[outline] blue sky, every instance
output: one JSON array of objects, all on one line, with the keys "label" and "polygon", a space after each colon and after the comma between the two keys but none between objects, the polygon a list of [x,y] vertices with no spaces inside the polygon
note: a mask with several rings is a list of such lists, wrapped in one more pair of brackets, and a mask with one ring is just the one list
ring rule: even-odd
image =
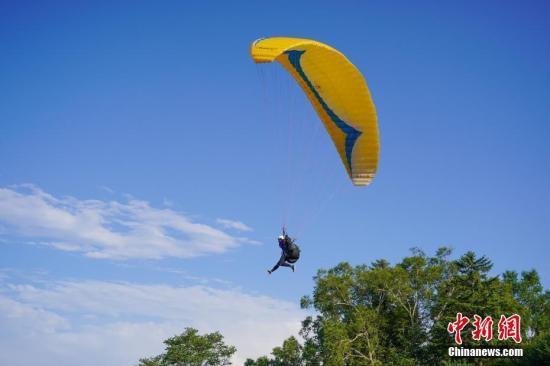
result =
[{"label": "blue sky", "polygon": [[[236,359],[267,353],[297,327],[299,297],[311,293],[315,271],[345,261],[360,265],[382,257],[396,263],[415,245],[432,254],[441,245],[454,246],[456,255],[472,249],[493,259],[496,271],[537,269],[548,285],[550,167],[550,104],[550,7],[546,1],[502,2],[381,2],[223,2],[195,4],[184,2],[20,2],[0,2],[0,250],[0,305],[5,312],[30,314],[26,319],[0,318],[6,330],[0,334],[6,349],[29,339],[8,332],[24,325],[30,329],[46,319],[53,334],[38,355],[63,347],[69,335],[81,354],[63,354],[64,360],[84,354],[105,365],[127,363],[162,350],[161,340],[191,325],[205,331],[220,329],[241,351]],[[313,38],[339,48],[365,75],[377,107],[381,140],[379,171],[373,184],[365,189],[352,187],[305,97],[277,65],[254,65],[249,56],[249,43],[260,37],[279,35]],[[282,270],[270,277],[264,272],[278,257],[275,239],[286,211],[289,231],[298,231],[303,257],[295,274]],[[245,338],[246,325],[230,321],[244,311],[268,334],[264,339]],[[138,346],[144,351],[123,358],[98,339],[111,340],[110,344]],[[0,359],[14,365],[31,363],[6,350]],[[156,298],[182,305],[166,313],[159,310],[167,305]],[[124,336],[129,328],[150,338]],[[127,303],[113,302],[116,297],[127,298]],[[188,299],[195,293],[201,306]]]}]

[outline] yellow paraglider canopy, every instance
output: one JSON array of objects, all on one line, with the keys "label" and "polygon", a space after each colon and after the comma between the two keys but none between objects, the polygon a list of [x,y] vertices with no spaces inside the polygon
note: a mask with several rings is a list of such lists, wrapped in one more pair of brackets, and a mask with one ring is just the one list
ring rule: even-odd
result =
[{"label": "yellow paraglider canopy", "polygon": [[379,143],[376,110],[364,78],[357,68],[341,53],[328,45],[312,40],[296,38],[275,37],[256,40],[251,47],[251,54],[254,61],[260,63],[278,61],[297,81],[306,94],[332,139],[354,185],[367,186],[372,180],[377,170]]}]

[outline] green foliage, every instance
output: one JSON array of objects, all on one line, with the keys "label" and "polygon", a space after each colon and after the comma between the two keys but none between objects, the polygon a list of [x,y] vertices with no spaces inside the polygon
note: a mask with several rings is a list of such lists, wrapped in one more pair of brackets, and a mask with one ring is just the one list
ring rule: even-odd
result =
[{"label": "green foliage", "polygon": [[[304,365],[349,366],[374,365],[428,365],[443,364],[450,365],[501,364],[503,360],[489,359],[469,359],[451,358],[447,356],[447,347],[455,345],[454,340],[447,330],[448,323],[456,320],[457,311],[473,319],[473,315],[492,316],[496,324],[501,315],[521,314],[525,326],[523,333],[525,350],[530,352],[531,356],[522,358],[530,364],[537,364],[541,360],[550,360],[547,332],[549,321],[548,309],[549,303],[548,292],[544,292],[536,271],[524,272],[520,280],[513,272],[506,272],[502,278],[489,276],[493,264],[486,256],[479,257],[469,251],[456,260],[450,260],[451,249],[441,247],[432,258],[415,247],[411,255],[392,267],[386,260],[378,260],[369,265],[352,266],[347,263],[341,263],[331,269],[318,271],[312,296],[301,298],[301,307],[316,310],[318,316],[306,318],[302,323],[301,335],[304,341],[301,350],[301,358]],[[472,340],[470,325],[463,333],[463,347],[518,347],[513,341],[502,342],[495,337],[490,343]],[[279,354],[281,348],[275,348],[273,354]],[[520,360],[507,360],[516,363]]]},{"label": "green foliage", "polygon": [[[453,365],[546,365],[550,359],[550,293],[543,289],[536,271],[521,272],[521,276],[514,272],[506,272],[501,276],[491,276],[492,263],[487,257],[468,252],[456,260],[449,259],[452,250],[441,247],[432,258],[415,247],[411,255],[393,266],[385,260],[378,260],[369,265],[352,266],[345,262],[332,268],[318,270],[312,296],[304,296],[300,302],[303,309],[315,309],[316,315],[303,319],[301,332],[302,344],[294,337],[287,338],[281,346],[273,349],[271,357],[263,356],[256,360],[248,359],[244,366],[304,366]],[[515,348],[521,346],[524,350],[524,358],[451,358],[447,355],[448,347],[455,346],[454,339],[447,329],[449,323],[455,321],[457,311],[473,320],[474,314],[492,317],[496,327],[501,315],[519,314],[522,318],[522,342],[519,346],[512,341],[498,341],[496,328],[493,341],[476,341],[471,338],[472,324],[462,331],[463,347],[470,348],[488,347],[503,348]],[[200,336],[195,329],[188,328],[182,335],[168,339],[166,353],[153,358],[141,360],[139,366],[198,365],[227,365],[236,348],[224,345],[219,332]]]},{"label": "green foliage", "polygon": [[295,337],[291,336],[283,342],[282,347],[275,347],[272,352],[272,360],[265,356],[260,357],[256,361],[249,359],[245,362],[245,366],[294,366],[311,365],[308,363],[304,363],[303,358],[303,348]]},{"label": "green foliage", "polygon": [[531,271],[525,271],[521,273],[521,279],[518,279],[517,273],[512,271],[508,271],[503,274],[503,282],[508,285],[514,296],[523,307],[529,310],[523,320],[525,325],[528,329],[528,337],[535,336],[544,332],[550,331],[550,292],[544,290],[540,282],[539,274],[532,269]]},{"label": "green foliage", "polygon": [[223,337],[220,333],[216,332],[203,335],[199,335],[197,330],[192,328],[186,328],[182,334],[170,338],[164,341],[166,345],[166,350],[164,354],[148,359],[143,359],[139,361],[139,366],[218,366],[230,365],[230,359],[236,351],[236,347],[224,345]]},{"label": "green foliage", "polygon": [[291,337],[284,341],[282,347],[277,347],[273,349],[272,354],[274,356],[273,365],[290,366],[298,366],[302,365],[302,347],[298,341],[295,337],[291,336]]},{"label": "green foliage", "polygon": [[[459,311],[473,321],[475,313],[482,317],[491,316],[496,327],[501,315],[509,316],[516,313],[524,319],[529,316],[528,310],[521,306],[508,285],[497,277],[488,276],[493,264],[485,257],[478,258],[473,252],[468,252],[457,260],[450,262],[448,276],[437,288],[437,297],[431,308],[431,316],[434,324],[430,331],[431,340],[427,347],[428,354],[432,356],[425,359],[434,362],[444,360],[457,362],[461,361],[455,358],[451,360],[445,356],[448,347],[455,345],[453,338],[448,335],[447,324],[456,320],[456,315]],[[491,347],[498,348],[517,347],[513,341],[498,341],[496,328],[493,340],[489,342],[483,339],[479,341],[473,340],[471,336],[472,327],[470,323],[462,332],[463,348],[484,348]],[[487,359],[478,358],[461,360],[474,364],[490,364],[498,361],[494,359]]]},{"label": "green foliage", "polygon": [[269,366],[273,365],[273,361],[271,360],[266,356],[262,356],[255,361],[251,359],[247,359],[245,362],[244,366]]},{"label": "green foliage", "polygon": [[271,364],[269,359],[265,356],[263,356],[258,359],[256,363],[256,366],[269,366]]},{"label": "green foliage", "polygon": [[538,337],[534,337],[531,342],[527,343],[527,345],[524,350],[524,356],[521,362],[526,365],[541,365],[548,364],[550,360],[550,333],[547,327],[545,332]]},{"label": "green foliage", "polygon": [[161,364],[162,356],[158,356],[147,359],[140,359],[138,366],[160,366]]}]

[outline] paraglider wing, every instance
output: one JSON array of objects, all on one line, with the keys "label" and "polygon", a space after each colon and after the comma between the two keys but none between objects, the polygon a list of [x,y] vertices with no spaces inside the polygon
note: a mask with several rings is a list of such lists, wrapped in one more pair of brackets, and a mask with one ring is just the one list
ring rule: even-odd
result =
[{"label": "paraglider wing", "polygon": [[255,41],[251,47],[251,54],[254,61],[258,63],[278,61],[297,81],[313,106],[334,143],[344,165],[354,185],[368,185],[373,179],[377,169],[379,145],[376,111],[364,78],[357,68],[341,53],[330,46],[312,40],[296,38],[274,37]]}]

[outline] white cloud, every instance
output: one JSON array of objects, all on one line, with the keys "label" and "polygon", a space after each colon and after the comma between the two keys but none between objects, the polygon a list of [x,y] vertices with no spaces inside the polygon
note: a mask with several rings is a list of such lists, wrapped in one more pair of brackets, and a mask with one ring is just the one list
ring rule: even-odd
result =
[{"label": "white cloud", "polygon": [[[248,238],[236,237],[209,225],[195,222],[182,214],[168,208],[155,208],[150,206],[148,202],[129,197],[127,202],[92,200],[81,200],[71,197],[57,198],[32,185],[25,185],[12,188],[0,188],[0,223],[4,224],[4,232],[38,240],[60,250],[84,252],[88,257],[121,259],[130,258],[154,258],[173,257],[188,258],[211,253],[221,253],[246,243],[254,243]],[[240,230],[252,230],[247,226],[238,222],[232,223],[243,225]]]},{"label": "white cloud", "polygon": [[217,218],[217,222],[225,228],[238,230],[241,231],[252,231],[253,229],[242,222],[233,220],[219,218],[218,220]]},{"label": "white cloud", "polygon": [[263,296],[247,294],[238,289],[220,289],[203,286],[176,287],[170,286],[94,281],[74,282],[58,282],[46,287],[29,284],[7,285],[0,293],[0,364],[19,365],[40,364],[45,366],[62,364],[97,365],[135,365],[139,358],[153,356],[163,351],[163,340],[183,331],[185,327],[196,327],[201,333],[219,331],[224,335],[226,343],[237,346],[238,352],[233,361],[238,366],[248,357],[255,358],[264,354],[269,354],[272,348],[281,344],[284,339],[298,331],[301,319],[306,315],[295,304]]},{"label": "white cloud", "polygon": [[113,189],[107,186],[100,186],[99,189],[105,192],[110,194],[114,194],[116,192]]}]

